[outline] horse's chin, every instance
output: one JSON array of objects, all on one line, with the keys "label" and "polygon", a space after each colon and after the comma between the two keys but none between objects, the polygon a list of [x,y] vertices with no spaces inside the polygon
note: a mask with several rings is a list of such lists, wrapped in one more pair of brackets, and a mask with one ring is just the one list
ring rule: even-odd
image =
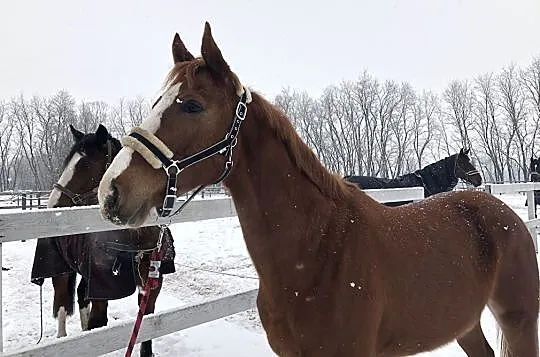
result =
[{"label": "horse's chin", "polygon": [[149,221],[157,219],[157,210],[153,207],[148,208],[148,205],[143,205],[132,215],[127,219],[125,225],[130,228],[139,228],[145,223]]},{"label": "horse's chin", "polygon": [[116,225],[129,228],[138,228],[145,224],[144,223],[153,219],[157,219],[157,213],[156,209],[145,204],[140,206],[132,213],[120,210],[112,212],[106,209],[102,209],[101,213],[103,217],[111,222]]}]

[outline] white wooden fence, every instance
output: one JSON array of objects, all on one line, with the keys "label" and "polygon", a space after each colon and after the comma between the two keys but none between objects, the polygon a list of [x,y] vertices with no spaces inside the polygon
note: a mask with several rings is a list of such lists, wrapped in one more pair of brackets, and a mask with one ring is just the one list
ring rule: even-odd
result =
[{"label": "white wooden fence", "polygon": [[[49,209],[11,213],[0,212],[0,266],[2,261],[2,244],[10,241],[28,240],[46,237],[120,229],[121,228],[101,219],[97,206],[88,207]],[[91,357],[115,351],[126,347],[135,320],[125,321],[118,324],[84,332],[76,336],[72,336],[11,352],[3,353],[2,314],[2,282],[0,273],[0,356],[8,357],[47,357],[70,356],[77,350],[77,357]],[[256,289],[187,307],[173,309],[145,316],[142,325],[137,342],[155,338],[250,309],[255,307]],[[177,223],[236,216],[232,199],[209,199],[192,201],[181,214],[173,218],[172,223]],[[365,190],[370,196],[381,202],[416,201],[423,199],[425,191],[420,187],[400,189]],[[169,219],[149,222],[144,225],[152,225],[169,222]]]},{"label": "white wooden fence", "polygon": [[540,190],[540,182],[526,182],[528,183],[485,184],[485,191],[495,195],[500,194],[515,193],[526,192],[527,205],[528,211],[528,220],[524,222],[527,226],[532,237],[536,252],[538,252],[537,229],[540,225],[540,219],[535,217],[535,211],[534,190]]}]

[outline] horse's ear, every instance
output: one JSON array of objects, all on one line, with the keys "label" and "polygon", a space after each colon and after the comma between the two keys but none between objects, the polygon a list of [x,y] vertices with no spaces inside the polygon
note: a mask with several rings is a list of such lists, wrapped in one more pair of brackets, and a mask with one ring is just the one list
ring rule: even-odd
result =
[{"label": "horse's ear", "polygon": [[108,131],[105,126],[104,126],[101,124],[99,124],[98,128],[95,134],[96,136],[97,142],[100,144],[105,144],[107,141],[109,137],[109,135]]},{"label": "horse's ear", "polygon": [[84,138],[84,133],[81,132],[74,128],[73,125],[70,124],[69,127],[75,141],[76,142],[77,142],[82,139],[83,136]]},{"label": "horse's ear", "polygon": [[188,61],[190,61],[194,59],[194,57],[186,48],[178,33],[176,33],[173,40],[172,47],[172,53],[174,61],[174,63],[178,63]]},{"label": "horse's ear", "polygon": [[210,26],[208,22],[206,22],[202,41],[201,52],[203,58],[205,62],[215,74],[225,76],[230,73],[230,69],[223,57],[220,50],[216,44],[212,36]]}]

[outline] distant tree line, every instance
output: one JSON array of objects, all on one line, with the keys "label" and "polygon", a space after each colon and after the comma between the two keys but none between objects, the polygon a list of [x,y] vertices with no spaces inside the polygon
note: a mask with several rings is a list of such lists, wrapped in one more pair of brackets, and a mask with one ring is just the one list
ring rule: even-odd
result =
[{"label": "distant tree line", "polygon": [[416,92],[410,84],[391,81],[382,82],[365,72],[357,80],[344,82],[339,85],[327,87],[319,98],[313,98],[304,91],[285,89],[274,100],[290,117],[300,134],[330,170],[344,174],[355,174],[394,177],[417,169],[432,162],[457,152],[462,147],[470,147],[475,164],[487,182],[511,182],[528,180],[528,168],[531,155],[538,156],[540,152],[536,151],[540,120],[540,56],[523,69],[510,64],[498,73],[487,73],[470,80],[457,80],[450,82],[440,95],[428,91]]},{"label": "distant tree line", "polygon": [[122,99],[113,105],[102,102],[77,102],[67,91],[61,91],[50,97],[34,96],[30,98],[21,96],[5,101],[0,101],[0,191],[18,189],[49,190],[61,174],[64,159],[72,145],[73,141],[68,125],[72,124],[78,129],[84,132],[93,132],[101,122],[117,137],[125,135],[130,128],[141,122],[149,109],[148,101],[142,98],[130,99]]},{"label": "distant tree line", "polygon": [[[540,155],[536,149],[540,122],[540,56],[523,69],[511,64],[497,73],[486,73],[472,79],[451,81],[440,95],[426,90],[418,93],[410,84],[391,81],[382,82],[365,72],[355,80],[327,87],[319,98],[313,98],[304,91],[283,89],[274,101],[290,118],[301,136],[330,170],[344,174],[357,174],[392,177],[414,170],[458,151],[462,147],[470,147],[474,162],[487,182],[511,182],[528,180],[528,166],[530,157]],[[68,123],[83,131],[94,131],[99,123],[106,125],[115,136],[122,137],[133,126],[139,124],[149,111],[151,98],[122,99],[113,104],[102,102],[79,102],[66,91],[61,91],[51,96],[16,97],[0,101],[0,191],[15,189],[48,190],[61,174],[62,162],[72,143]]]}]

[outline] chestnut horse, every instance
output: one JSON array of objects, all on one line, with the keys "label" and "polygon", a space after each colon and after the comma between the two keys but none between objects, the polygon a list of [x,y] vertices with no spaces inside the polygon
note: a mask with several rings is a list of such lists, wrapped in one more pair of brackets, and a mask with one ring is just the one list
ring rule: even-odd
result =
[{"label": "chestnut horse", "polygon": [[233,198],[247,247],[260,279],[257,303],[260,317],[271,348],[280,356],[404,356],[432,350],[456,339],[468,356],[493,356],[494,352],[484,337],[480,324],[481,314],[486,306],[494,313],[503,334],[503,355],[538,357],[539,274],[533,242],[524,223],[509,206],[486,192],[467,191],[443,193],[406,206],[387,207],[372,199],[360,189],[328,171],[301,139],[284,113],[261,96],[245,89],[224,59],[206,24],[202,42],[202,58],[194,58],[176,34],[172,47],[174,66],[168,75],[163,94],[156,102],[149,116],[123,140],[124,146],[100,181],[98,197],[102,215],[118,225],[138,226],[149,216],[168,216],[170,211],[169,197],[223,179]]},{"label": "chestnut horse", "polygon": [[[107,325],[107,312],[108,300],[120,299],[133,294],[137,285],[141,286],[148,275],[150,254],[158,239],[160,231],[159,227],[154,226],[131,230],[116,230],[38,239],[32,272],[31,281],[39,285],[43,284],[45,278],[51,278],[54,289],[53,315],[58,321],[57,337],[66,336],[66,316],[73,314],[77,273],[82,276],[77,291],[80,316],[82,330],[89,330]],[[103,174],[121,148],[120,142],[111,136],[102,124],[95,133],[84,134],[70,125],[74,141],[72,148],[65,160],[63,173],[50,195],[48,204],[50,208],[97,204],[97,186]],[[166,254],[160,268],[161,274],[174,273],[174,249],[172,243],[172,237],[167,229],[163,243]],[[145,314],[154,312],[156,301],[163,283],[160,276],[158,287],[151,291]],[[142,342],[139,356],[146,357],[152,356],[152,340]],[[139,302],[143,296],[139,293]]]}]

